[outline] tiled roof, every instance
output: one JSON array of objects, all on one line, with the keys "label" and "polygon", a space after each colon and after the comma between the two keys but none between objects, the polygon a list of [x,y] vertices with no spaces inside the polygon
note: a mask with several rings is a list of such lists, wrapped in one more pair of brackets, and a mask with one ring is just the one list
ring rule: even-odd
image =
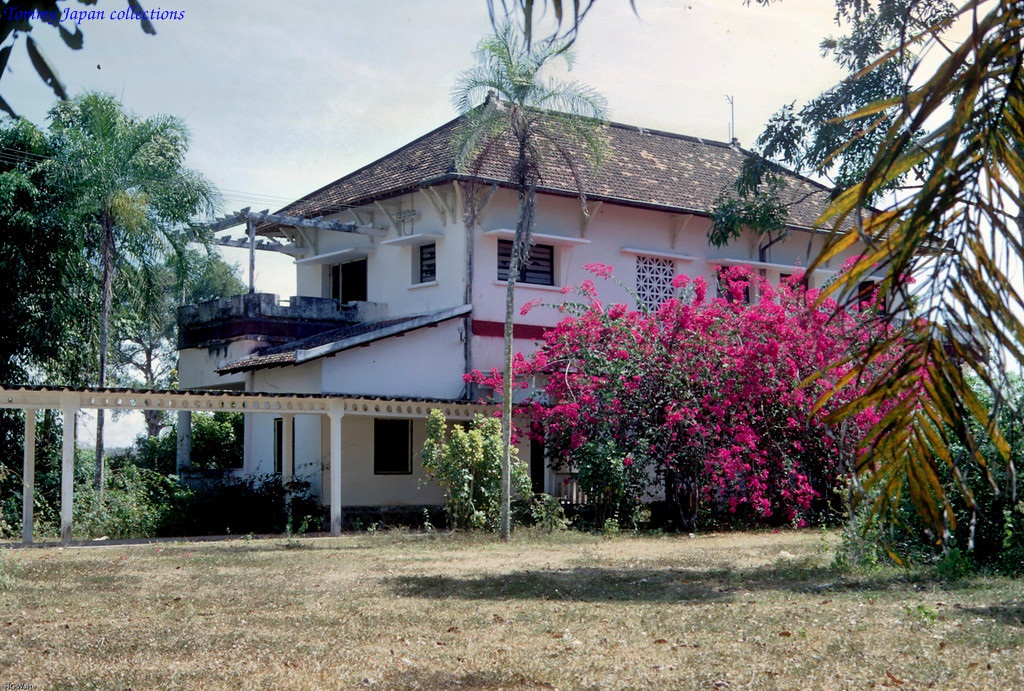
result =
[{"label": "tiled roof", "polygon": [[[605,159],[597,172],[583,170],[584,189],[589,199],[701,215],[709,214],[720,191],[737,180],[743,162],[751,153],[725,143],[620,124],[612,123],[603,127],[607,143]],[[344,209],[397,195],[419,187],[451,180],[469,180],[470,174],[456,170],[456,136],[462,120],[456,118],[380,159],[286,206],[280,213],[310,217],[328,215]],[[793,173],[787,192],[791,201],[798,201],[790,215],[790,225],[811,229],[827,204],[829,189]],[[491,156],[476,176],[479,182],[507,184],[514,159],[512,142],[508,140],[502,148],[503,156]],[[567,167],[552,165],[542,169],[540,191],[576,196],[576,184]]]},{"label": "tiled roof", "polygon": [[371,322],[364,322],[348,325],[284,344],[270,347],[231,362],[223,363],[217,368],[218,374],[223,374],[295,364],[370,343],[374,341],[433,325],[469,313],[470,307],[443,310],[427,314],[413,315]]}]

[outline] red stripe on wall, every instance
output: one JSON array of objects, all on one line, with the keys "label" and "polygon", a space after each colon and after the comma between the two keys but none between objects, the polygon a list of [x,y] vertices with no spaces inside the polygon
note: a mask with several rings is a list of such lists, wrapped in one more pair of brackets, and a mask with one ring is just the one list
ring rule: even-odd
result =
[{"label": "red stripe on wall", "polygon": [[[479,320],[474,319],[472,322],[472,332],[474,336],[504,338],[504,323],[502,322]],[[513,337],[517,338],[537,340],[542,338],[546,332],[550,327],[539,326],[537,325],[513,324]]]}]

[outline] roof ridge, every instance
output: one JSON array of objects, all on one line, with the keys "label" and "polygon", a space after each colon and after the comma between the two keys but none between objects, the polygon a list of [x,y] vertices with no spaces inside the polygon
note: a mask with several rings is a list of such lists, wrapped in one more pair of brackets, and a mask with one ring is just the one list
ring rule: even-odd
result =
[{"label": "roof ridge", "polygon": [[302,202],[310,201],[317,195],[342,182],[353,177],[418,144],[429,137],[456,123],[465,116],[459,115],[416,138],[394,150],[385,154],[353,171],[322,186],[282,207],[277,213],[281,213],[290,208]]}]

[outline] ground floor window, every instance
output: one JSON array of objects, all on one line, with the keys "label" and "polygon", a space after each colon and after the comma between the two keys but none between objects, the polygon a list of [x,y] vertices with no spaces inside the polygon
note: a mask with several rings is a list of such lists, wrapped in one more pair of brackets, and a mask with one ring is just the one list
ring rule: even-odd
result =
[{"label": "ground floor window", "polygon": [[412,474],[412,420],[374,419],[374,474],[381,475]]}]

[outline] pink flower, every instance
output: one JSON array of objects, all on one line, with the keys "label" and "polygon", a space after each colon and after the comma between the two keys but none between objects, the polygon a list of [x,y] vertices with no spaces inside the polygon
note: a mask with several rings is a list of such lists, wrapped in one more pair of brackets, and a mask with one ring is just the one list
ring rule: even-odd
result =
[{"label": "pink flower", "polygon": [[542,303],[541,299],[537,298],[529,301],[524,304],[520,311],[521,316],[526,316],[532,309]]},{"label": "pink flower", "polygon": [[613,271],[612,266],[595,262],[584,265],[584,269],[589,272],[598,277],[607,279],[612,277]]}]

